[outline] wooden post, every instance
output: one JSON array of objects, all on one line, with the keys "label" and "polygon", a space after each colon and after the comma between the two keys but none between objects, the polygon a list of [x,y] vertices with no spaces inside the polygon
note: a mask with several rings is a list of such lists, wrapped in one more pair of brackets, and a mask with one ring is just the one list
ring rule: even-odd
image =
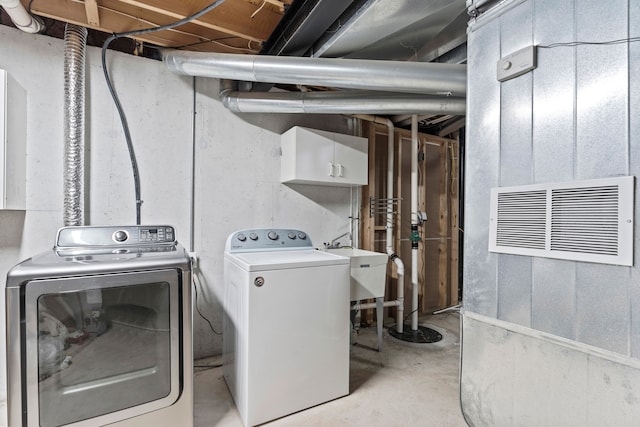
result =
[{"label": "wooden post", "polygon": [[441,142],[439,151],[441,172],[439,178],[439,204],[440,210],[438,218],[438,233],[439,237],[438,250],[439,263],[438,272],[438,308],[444,308],[448,306],[449,292],[449,243],[448,239],[449,235],[449,189],[450,179],[449,156],[448,143]]}]

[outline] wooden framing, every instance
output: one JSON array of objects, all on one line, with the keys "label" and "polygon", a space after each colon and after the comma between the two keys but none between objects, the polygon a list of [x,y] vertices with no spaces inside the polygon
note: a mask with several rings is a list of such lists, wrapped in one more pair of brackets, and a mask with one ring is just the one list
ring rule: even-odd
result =
[{"label": "wooden framing", "polygon": [[[137,40],[165,47],[187,47],[191,50],[197,50],[228,53],[257,53],[281,19],[286,5],[290,4],[292,0],[228,0],[208,13],[189,23],[171,30],[167,30],[136,36]],[[156,27],[169,24],[184,18],[209,5],[212,1],[206,0],[47,0],[32,2],[31,9],[35,14],[110,33],[118,33]],[[25,7],[29,7],[29,0],[21,0]]]},{"label": "wooden framing", "polygon": [[99,15],[97,0],[85,0],[85,10],[88,23],[93,26],[100,26]]},{"label": "wooden framing", "polygon": [[[418,257],[419,263],[419,313],[432,312],[458,303],[458,247],[459,175],[458,160],[458,141],[431,135],[419,134],[419,211],[426,212],[428,220],[419,227],[420,240]],[[378,124],[364,123],[365,134],[369,136],[369,185],[363,188],[363,204],[361,216],[361,246],[365,249],[384,252],[386,245],[385,215],[369,215],[369,199],[386,199],[387,151],[387,127]],[[394,217],[394,247],[405,266],[405,315],[411,314],[411,229],[410,188],[411,156],[411,136],[409,131],[397,128],[394,133],[395,149],[395,161],[394,196],[400,198]],[[396,268],[389,263],[385,300],[396,298]],[[364,321],[369,321],[374,318],[368,313]]]}]

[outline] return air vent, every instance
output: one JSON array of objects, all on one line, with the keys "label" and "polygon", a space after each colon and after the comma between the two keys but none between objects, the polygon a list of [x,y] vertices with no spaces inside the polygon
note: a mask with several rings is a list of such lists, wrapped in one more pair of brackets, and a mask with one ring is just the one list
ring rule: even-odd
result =
[{"label": "return air vent", "polygon": [[633,262],[633,232],[634,176],[595,180],[511,187],[492,188],[491,193],[491,213],[489,251],[493,252],[632,266]]}]

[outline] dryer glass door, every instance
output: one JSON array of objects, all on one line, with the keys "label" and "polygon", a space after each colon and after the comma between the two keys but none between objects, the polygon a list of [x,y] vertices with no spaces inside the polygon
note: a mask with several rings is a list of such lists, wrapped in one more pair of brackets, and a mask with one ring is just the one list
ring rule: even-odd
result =
[{"label": "dryer glass door", "polygon": [[35,280],[26,284],[25,299],[25,313],[27,393],[27,410],[28,424],[53,427],[89,420],[95,425],[103,425],[161,407],[168,406],[176,400],[179,394],[179,280],[176,269],[150,272],[115,274],[62,279]]}]

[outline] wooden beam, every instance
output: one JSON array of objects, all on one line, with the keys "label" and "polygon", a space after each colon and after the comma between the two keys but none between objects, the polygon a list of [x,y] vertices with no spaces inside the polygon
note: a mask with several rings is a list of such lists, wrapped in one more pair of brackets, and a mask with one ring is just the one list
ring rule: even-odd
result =
[{"label": "wooden beam", "polygon": [[[255,19],[251,19],[251,15],[259,8],[254,5],[240,0],[227,0],[212,11],[191,22],[193,24],[257,42],[265,41],[281,19],[281,15],[270,10],[263,10]],[[119,0],[115,3],[124,3],[141,9],[170,17],[175,21],[186,17],[197,11],[186,2],[179,1],[170,3],[165,0]]]},{"label": "wooden beam", "polygon": [[[215,10],[218,14],[213,17],[213,11],[200,19],[169,31],[187,35],[184,37],[169,35],[165,31],[137,36],[138,40],[146,41],[164,46],[180,46],[200,41],[213,40],[220,44],[213,43],[209,51],[237,51],[252,52],[259,51],[262,41],[266,39],[279,20],[281,15],[271,11],[258,19],[250,20],[250,13],[257,7],[241,0],[229,0]],[[49,0],[36,2],[32,6],[32,10],[37,14],[109,33],[118,33],[161,26],[171,23],[194,12],[185,8],[185,2],[174,2],[182,13],[164,10],[157,4],[160,0],[154,0],[152,5],[134,0],[101,0],[97,5],[100,17],[98,26],[91,22],[87,13],[85,0]],[[230,48],[223,47],[225,40],[230,38]],[[231,6],[224,7],[228,2]],[[21,1],[28,4],[28,0]]]},{"label": "wooden beam", "polygon": [[97,0],[85,0],[85,11],[88,23],[93,26],[100,26],[98,7]]},{"label": "wooden beam", "polygon": [[451,165],[450,206],[451,219],[450,226],[450,286],[449,305],[455,305],[459,303],[458,297],[459,291],[459,231],[460,227],[459,220],[459,161],[459,145],[457,141],[451,141],[449,145]]},{"label": "wooden beam", "polygon": [[438,304],[439,308],[446,308],[449,304],[449,256],[449,243],[448,239],[449,233],[449,186],[450,182],[449,173],[450,175],[449,161],[448,144],[441,142],[440,149],[440,167],[441,173],[438,180],[439,184],[439,204],[440,210],[438,218],[439,242],[438,249],[439,265],[438,274],[439,278],[438,299]]},{"label": "wooden beam", "polygon": [[[104,6],[105,0],[98,5],[101,21],[101,26],[92,25],[88,22],[84,2],[69,0],[50,0],[46,2],[35,2],[33,7],[34,12],[40,15],[57,19],[61,19],[58,15],[60,8],[66,9],[64,21],[98,30],[118,33],[128,31],[148,28],[169,23],[174,20],[165,16],[161,17],[153,16],[165,20],[152,22],[134,18],[131,10],[118,11],[110,9]],[[260,50],[260,45],[256,42],[250,50],[248,40],[240,38],[228,39],[228,34],[193,26],[189,24],[176,29],[145,34],[134,37],[135,39],[161,46],[174,47],[200,43],[204,44],[192,50],[197,50],[236,53],[254,53]],[[127,6],[130,10],[132,6]]]},{"label": "wooden beam", "polygon": [[439,132],[439,136],[447,136],[465,126],[466,120],[465,116],[461,118],[454,121],[453,121],[444,128]]},{"label": "wooden beam", "polygon": [[278,0],[264,0],[265,3],[268,3],[273,5],[277,7],[281,13],[284,13],[285,6],[284,3]]}]

